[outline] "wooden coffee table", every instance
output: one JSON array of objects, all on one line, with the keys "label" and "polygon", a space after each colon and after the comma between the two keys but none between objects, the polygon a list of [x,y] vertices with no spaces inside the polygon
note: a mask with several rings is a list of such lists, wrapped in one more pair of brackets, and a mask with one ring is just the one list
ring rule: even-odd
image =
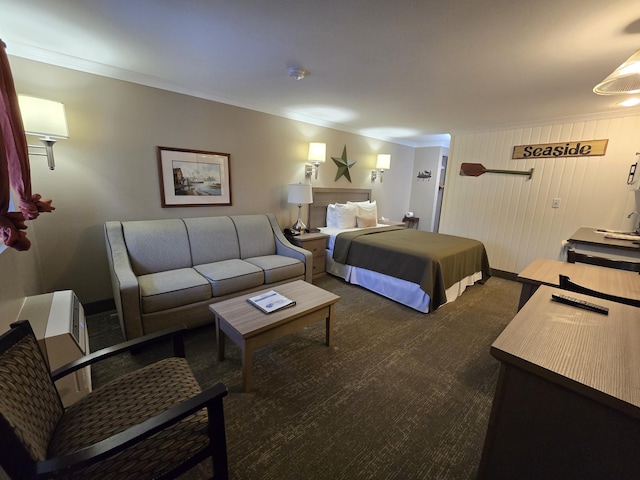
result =
[{"label": "wooden coffee table", "polygon": [[[254,292],[213,304],[209,307],[215,316],[216,332],[219,360],[224,360],[225,350],[225,336],[229,337],[242,351],[242,380],[243,391],[248,392],[253,388],[252,354],[254,350],[309,325],[322,320],[326,320],[326,345],[330,346],[332,342],[335,304],[341,297],[301,280]],[[297,305],[266,315],[247,301],[248,298],[270,290],[273,290],[295,301]]]}]

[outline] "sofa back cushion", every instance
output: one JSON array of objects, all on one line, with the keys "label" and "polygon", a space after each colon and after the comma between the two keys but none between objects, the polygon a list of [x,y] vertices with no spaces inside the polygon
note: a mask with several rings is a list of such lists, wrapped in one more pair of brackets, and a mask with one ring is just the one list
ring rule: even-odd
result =
[{"label": "sofa back cushion", "polygon": [[124,239],[126,244],[132,268],[136,276],[183,268],[192,267],[189,240],[184,222],[180,219],[168,219],[164,220],[134,221],[122,222]]},{"label": "sofa back cushion", "polygon": [[239,215],[230,217],[235,225],[238,236],[240,251],[240,258],[243,259],[260,256],[271,255],[276,254],[276,249],[274,235],[271,225],[267,216],[263,214],[256,215]]},{"label": "sofa back cushion", "polygon": [[240,258],[240,249],[238,241],[238,237],[235,226],[230,217],[226,216],[218,217],[188,218],[183,220],[186,226],[191,247],[191,252],[193,265],[201,265],[220,261]]}]

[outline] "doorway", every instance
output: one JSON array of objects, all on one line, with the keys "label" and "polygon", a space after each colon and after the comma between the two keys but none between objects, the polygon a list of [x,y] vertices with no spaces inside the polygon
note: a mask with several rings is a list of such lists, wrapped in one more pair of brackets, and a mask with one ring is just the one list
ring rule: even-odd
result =
[{"label": "doorway", "polygon": [[439,233],[439,227],[444,190],[445,184],[446,169],[448,158],[448,156],[442,156],[442,160],[440,166],[440,172],[438,189],[435,212],[434,213],[434,232]]}]

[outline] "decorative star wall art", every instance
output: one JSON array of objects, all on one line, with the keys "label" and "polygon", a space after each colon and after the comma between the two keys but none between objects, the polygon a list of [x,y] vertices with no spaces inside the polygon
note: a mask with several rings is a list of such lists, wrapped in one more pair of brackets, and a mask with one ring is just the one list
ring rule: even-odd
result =
[{"label": "decorative star wall art", "polygon": [[349,169],[358,162],[356,161],[348,161],[347,158],[346,145],[345,145],[341,157],[331,157],[334,162],[338,168],[334,182],[337,181],[340,177],[344,175],[350,183],[352,182]]}]

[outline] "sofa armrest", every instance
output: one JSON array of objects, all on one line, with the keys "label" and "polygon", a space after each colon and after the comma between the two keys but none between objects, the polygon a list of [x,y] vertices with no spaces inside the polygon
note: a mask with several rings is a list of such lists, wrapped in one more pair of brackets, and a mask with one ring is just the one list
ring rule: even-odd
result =
[{"label": "sofa armrest", "polygon": [[121,221],[105,222],[105,238],[114,300],[125,339],[131,339],[139,337],[145,334],[143,330],[138,280],[131,266],[123,233]]},{"label": "sofa armrest", "polygon": [[313,269],[313,256],[311,252],[302,248],[292,245],[285,237],[281,230],[275,215],[269,213],[267,216],[269,219],[274,235],[276,247],[276,254],[298,259],[305,263],[305,281],[312,283]]}]

